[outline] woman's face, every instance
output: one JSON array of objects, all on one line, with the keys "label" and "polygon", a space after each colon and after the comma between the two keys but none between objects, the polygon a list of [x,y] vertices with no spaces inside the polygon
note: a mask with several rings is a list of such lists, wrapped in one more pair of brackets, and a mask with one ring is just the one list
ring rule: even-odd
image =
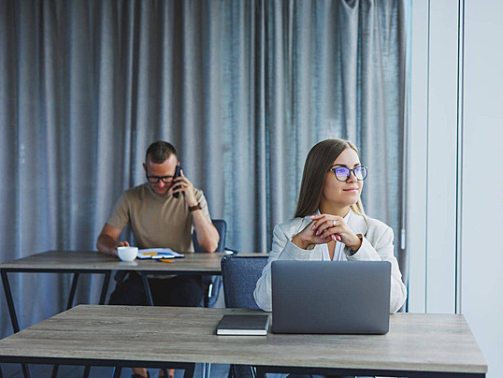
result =
[{"label": "woman's face", "polygon": [[[334,171],[328,171],[325,176],[324,186],[322,196],[322,201],[326,201],[333,205],[340,207],[348,207],[356,203],[360,197],[363,186],[363,182],[356,179],[352,171],[346,182],[339,181],[336,177]],[[348,148],[342,152],[332,164],[331,168],[344,167],[351,169],[361,165],[357,154],[352,148]]]}]

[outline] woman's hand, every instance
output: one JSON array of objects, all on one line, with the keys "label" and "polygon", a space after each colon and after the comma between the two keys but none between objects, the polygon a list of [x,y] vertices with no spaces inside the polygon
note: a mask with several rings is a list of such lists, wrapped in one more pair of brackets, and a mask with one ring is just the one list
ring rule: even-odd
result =
[{"label": "woman's hand", "polygon": [[292,243],[298,247],[305,250],[314,248],[315,245],[318,244],[328,243],[332,239],[325,239],[320,236],[316,236],[316,231],[312,229],[314,222],[311,222],[300,232],[292,238]]},{"label": "woman's hand", "polygon": [[292,238],[292,242],[300,248],[305,249],[309,249],[313,247],[317,244],[323,244],[335,240],[341,242],[351,249],[355,251],[360,248],[362,241],[347,225],[344,221],[342,217],[328,214],[321,214],[310,217],[313,221],[300,232]]},{"label": "woman's hand", "polygon": [[312,216],[313,222],[312,228],[315,233],[323,239],[326,239],[327,241],[334,240],[341,242],[351,249],[355,251],[359,249],[362,243],[361,239],[356,235],[346,223],[342,217],[328,214],[321,214]]}]

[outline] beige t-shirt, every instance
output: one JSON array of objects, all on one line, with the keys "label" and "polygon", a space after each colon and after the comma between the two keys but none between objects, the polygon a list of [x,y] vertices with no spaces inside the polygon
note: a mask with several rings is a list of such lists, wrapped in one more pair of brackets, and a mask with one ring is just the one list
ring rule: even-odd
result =
[{"label": "beige t-shirt", "polygon": [[[193,252],[194,249],[191,236],[193,231],[192,215],[182,193],[177,199],[171,195],[161,196],[155,193],[147,182],[124,192],[107,223],[121,230],[130,223],[136,244],[140,248],[170,248],[177,252]],[[211,220],[205,196],[201,190],[194,189],[196,198],[201,205],[203,213],[207,218]]]}]

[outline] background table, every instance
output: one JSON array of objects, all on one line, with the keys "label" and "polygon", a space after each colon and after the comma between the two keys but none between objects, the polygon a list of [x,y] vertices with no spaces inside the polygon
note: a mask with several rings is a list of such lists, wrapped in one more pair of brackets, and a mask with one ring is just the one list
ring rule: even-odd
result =
[{"label": "background table", "polygon": [[99,306],[80,305],[0,341],[0,362],[8,362],[112,366],[124,367],[129,366],[159,367],[171,363],[210,363],[256,365],[260,372],[289,368],[304,372],[325,374],[399,376],[416,377],[485,377],[487,366],[463,315],[401,314],[390,315],[390,333],[383,335],[299,335],[271,334],[264,336],[216,336],[215,329],[223,314],[239,314],[262,313],[258,310],[158,307]]},{"label": "background table", "polygon": [[220,261],[225,253],[186,253],[184,258],[175,259],[173,264],[158,262],[154,260],[136,260],[132,262],[124,262],[114,257],[93,251],[64,251],[60,250],[43,252],[9,262],[0,264],[0,271],[14,333],[20,330],[8,277],[8,273],[73,273],[72,283],[67,305],[67,309],[72,308],[80,273],[101,274],[105,275],[99,303],[104,305],[112,271],[138,271],[144,279],[149,301],[152,301],[146,278],[147,274],[184,274],[221,275]]}]

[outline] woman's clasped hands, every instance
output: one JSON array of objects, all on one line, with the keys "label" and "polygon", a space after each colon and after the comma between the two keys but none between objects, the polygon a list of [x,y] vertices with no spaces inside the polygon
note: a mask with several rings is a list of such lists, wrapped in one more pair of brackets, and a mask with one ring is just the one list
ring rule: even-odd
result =
[{"label": "woman's clasped hands", "polygon": [[311,215],[312,222],[307,225],[303,230],[292,238],[292,243],[303,249],[312,249],[317,244],[322,244],[334,241],[338,241],[344,244],[352,250],[355,251],[359,249],[362,242],[361,238],[352,231],[341,216],[326,214]]}]

